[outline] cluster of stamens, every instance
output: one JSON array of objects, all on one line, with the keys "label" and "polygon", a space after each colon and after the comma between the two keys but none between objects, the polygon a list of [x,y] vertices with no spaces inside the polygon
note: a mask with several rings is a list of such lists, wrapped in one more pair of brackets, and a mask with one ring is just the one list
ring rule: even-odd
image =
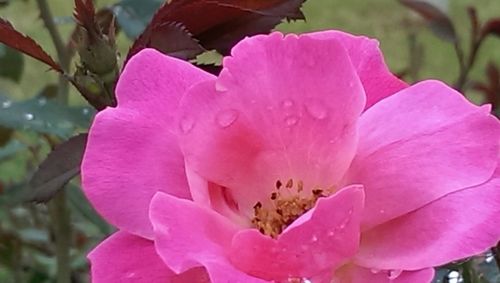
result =
[{"label": "cluster of stamens", "polygon": [[308,195],[304,196],[302,192],[304,191],[303,182],[299,180],[294,189],[294,181],[290,178],[284,185],[280,180],[276,180],[275,189],[270,195],[271,207],[265,208],[260,201],[254,205],[254,216],[252,220],[252,223],[261,233],[269,236],[275,238],[287,227],[298,218],[313,207],[318,199],[329,194],[321,189],[313,189]]}]

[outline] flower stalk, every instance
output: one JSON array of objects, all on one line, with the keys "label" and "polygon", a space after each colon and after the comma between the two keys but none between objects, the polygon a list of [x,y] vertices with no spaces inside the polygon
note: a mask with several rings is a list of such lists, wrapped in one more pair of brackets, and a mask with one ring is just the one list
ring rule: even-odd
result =
[{"label": "flower stalk", "polygon": [[[70,213],[67,204],[65,191],[61,190],[48,204],[49,213],[52,224],[52,229],[55,239],[55,246],[57,265],[57,283],[71,283],[71,277],[70,260],[71,234]],[[56,50],[60,65],[64,72],[67,73],[70,65],[70,59],[60,34],[55,24],[51,10],[46,0],[36,0],[39,9],[41,18],[50,35]],[[69,94],[69,82],[62,74],[59,79],[58,90],[58,98],[60,102],[67,103]]]}]

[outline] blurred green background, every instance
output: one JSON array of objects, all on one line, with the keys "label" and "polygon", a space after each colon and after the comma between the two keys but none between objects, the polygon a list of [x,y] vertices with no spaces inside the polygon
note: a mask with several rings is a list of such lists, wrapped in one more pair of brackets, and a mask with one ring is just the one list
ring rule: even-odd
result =
[{"label": "blurred green background", "polygon": [[[403,69],[408,63],[408,34],[407,21],[418,23],[420,18],[401,5],[395,0],[379,0],[375,1],[355,0],[348,1],[340,0],[308,0],[305,4],[303,10],[307,18],[306,22],[301,21],[281,24],[278,29],[287,32],[304,32],[325,29],[337,29],[356,34],[361,34],[376,38],[379,40],[389,66],[395,72]],[[422,59],[422,66],[421,79],[436,78],[452,83],[457,76],[457,62],[451,44],[438,38],[422,25],[418,30],[418,40],[424,45],[425,55]],[[34,1],[15,0],[5,8],[0,9],[0,16],[10,20],[16,28],[37,40],[51,54],[55,56],[54,49],[49,36],[38,16],[38,12]],[[25,66],[25,70],[20,85],[0,79],[0,87],[10,94],[20,98],[33,96],[41,87],[49,82],[55,82],[56,78],[51,72],[39,72],[47,68],[40,63],[28,59]],[[457,33],[466,40],[469,33],[469,22],[465,8],[469,5],[477,6],[479,16],[483,21],[494,16],[498,16],[500,9],[500,0],[448,0],[450,16],[457,26]],[[500,61],[500,54],[497,39],[489,38],[482,48],[476,65],[471,74],[471,78],[482,78],[484,71],[484,67],[488,60]],[[67,37],[74,26],[68,19],[72,11],[73,1],[67,0],[49,0],[54,13],[62,21],[60,28]],[[121,33],[119,37],[119,46],[122,54],[126,54],[130,41]],[[100,7],[117,2],[110,0],[100,0],[96,2]],[[73,101],[78,101],[78,95],[72,95]]]}]

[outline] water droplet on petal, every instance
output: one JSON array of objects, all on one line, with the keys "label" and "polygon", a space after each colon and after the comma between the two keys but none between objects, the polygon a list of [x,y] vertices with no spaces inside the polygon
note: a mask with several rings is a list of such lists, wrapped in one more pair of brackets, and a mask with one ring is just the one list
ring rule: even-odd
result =
[{"label": "water droplet on petal", "polygon": [[389,270],[388,274],[388,278],[391,280],[393,280],[397,278],[402,274],[402,270]]},{"label": "water droplet on petal", "polygon": [[133,272],[129,272],[126,274],[126,278],[130,278],[128,279],[134,278],[136,274]]},{"label": "water droplet on petal", "polygon": [[215,85],[215,89],[220,92],[224,92],[228,90],[226,86],[223,85],[220,81],[216,81]]},{"label": "water droplet on petal", "polygon": [[318,240],[317,236],[313,235],[313,237],[311,239],[312,242],[317,242]]},{"label": "water droplet on petal", "polygon": [[12,105],[12,101],[8,100],[4,101],[2,103],[2,108],[8,108]]},{"label": "water droplet on petal", "polygon": [[297,117],[293,116],[289,116],[285,118],[285,122],[287,126],[291,127],[297,124],[299,120]]},{"label": "water droplet on petal", "polygon": [[329,231],[328,234],[328,236],[333,237],[335,234],[335,232],[333,231]]},{"label": "water droplet on petal", "polygon": [[193,128],[195,123],[193,118],[188,117],[184,117],[186,118],[181,119],[180,123],[180,127],[181,131],[185,134],[189,133]]},{"label": "water droplet on petal", "polygon": [[307,112],[314,118],[320,120],[325,119],[327,116],[327,108],[322,104],[318,102],[311,102],[306,105]]},{"label": "water droplet on petal", "polygon": [[226,110],[219,112],[216,116],[216,120],[218,125],[223,128],[226,128],[230,126],[237,120],[238,116],[239,115],[237,111],[233,109],[229,109],[231,110]]},{"label": "water droplet on petal", "polygon": [[376,269],[373,268],[369,270],[374,274],[380,273],[381,270],[380,269]]},{"label": "water droplet on petal", "polygon": [[29,121],[33,120],[34,119],[34,115],[30,113],[25,113],[24,116],[25,119]]},{"label": "water droplet on petal", "polygon": [[294,103],[293,102],[292,100],[286,99],[288,100],[284,100],[282,103],[283,108],[288,108],[292,107]]},{"label": "water droplet on petal", "polygon": [[289,277],[287,281],[287,283],[312,283],[312,281],[307,278],[295,277]]}]

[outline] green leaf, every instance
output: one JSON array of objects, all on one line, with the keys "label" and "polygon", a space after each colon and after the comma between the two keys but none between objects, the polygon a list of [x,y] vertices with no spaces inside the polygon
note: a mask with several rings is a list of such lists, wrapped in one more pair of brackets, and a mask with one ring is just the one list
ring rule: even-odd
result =
[{"label": "green leaf", "polygon": [[25,195],[26,191],[24,188],[27,186],[24,184],[17,184],[13,185],[8,185],[0,195],[0,207],[7,207],[7,208],[16,206],[23,203],[25,200]]},{"label": "green leaf", "polygon": [[67,138],[71,136],[77,128],[88,128],[92,117],[95,112],[91,107],[69,107],[44,97],[39,97],[25,101],[15,102],[0,94],[0,126],[7,128],[13,129],[34,131],[39,133],[55,135],[62,138]]},{"label": "green leaf", "polygon": [[80,134],[70,139],[56,147],[40,165],[38,169],[33,176],[29,183],[29,189],[27,192],[27,201],[44,202],[49,200],[60,190],[74,177],[80,172],[80,166],[84,151],[87,139],[87,134]]},{"label": "green leaf", "polygon": [[17,82],[21,79],[24,68],[24,58],[21,53],[0,43],[0,76]]},{"label": "green leaf", "polygon": [[144,30],[148,24],[151,20],[155,11],[166,1],[158,0],[123,0],[116,4],[113,8],[113,12],[115,13],[118,23],[125,33],[129,38],[134,39],[138,37]]},{"label": "green leaf", "polygon": [[7,158],[11,157],[16,154],[20,151],[25,149],[28,147],[24,144],[23,144],[17,140],[13,139],[3,147],[0,147],[0,161]]}]

